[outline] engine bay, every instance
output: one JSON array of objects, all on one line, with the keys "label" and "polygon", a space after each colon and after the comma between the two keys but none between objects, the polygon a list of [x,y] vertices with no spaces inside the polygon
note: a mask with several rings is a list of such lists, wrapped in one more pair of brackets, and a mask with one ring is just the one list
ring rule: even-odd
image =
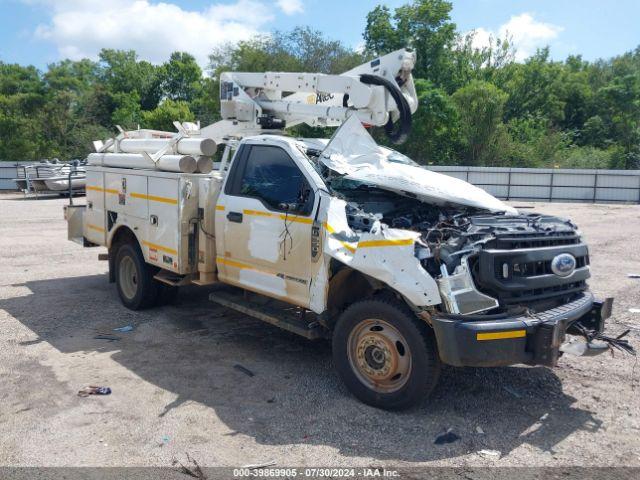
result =
[{"label": "engine bay", "polygon": [[[421,234],[416,243],[415,254],[424,269],[439,283],[444,298],[448,293],[451,301],[462,305],[449,305],[448,310],[452,313],[498,312],[500,308],[526,307],[536,309],[557,303],[561,299],[540,301],[534,298],[529,300],[503,302],[499,290],[490,282],[482,282],[483,275],[479,275],[481,252],[521,252],[563,245],[572,245],[580,243],[580,233],[571,221],[552,216],[533,213],[506,214],[489,212],[471,207],[431,205],[420,200],[340,177],[335,177],[330,183],[333,192],[347,202],[346,211],[347,220],[351,229],[357,232],[373,232],[388,227],[414,231]],[[519,278],[532,277],[539,273],[547,273],[549,260],[545,259],[537,262],[522,262],[501,266],[496,273],[503,280],[515,281]],[[578,261],[580,268],[588,264],[588,257]],[[467,302],[455,301],[456,296],[466,298]],[[568,294],[583,286],[577,284]],[[563,290],[556,289],[553,293],[563,294]]]}]

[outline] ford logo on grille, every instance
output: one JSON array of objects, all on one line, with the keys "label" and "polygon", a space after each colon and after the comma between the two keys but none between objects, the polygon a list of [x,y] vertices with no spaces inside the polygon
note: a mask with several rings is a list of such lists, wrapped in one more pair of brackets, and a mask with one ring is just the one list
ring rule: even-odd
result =
[{"label": "ford logo on grille", "polygon": [[571,275],[574,271],[576,267],[576,260],[574,256],[568,253],[564,253],[559,255],[555,256],[551,262],[551,269],[554,274],[561,277],[566,277]]}]

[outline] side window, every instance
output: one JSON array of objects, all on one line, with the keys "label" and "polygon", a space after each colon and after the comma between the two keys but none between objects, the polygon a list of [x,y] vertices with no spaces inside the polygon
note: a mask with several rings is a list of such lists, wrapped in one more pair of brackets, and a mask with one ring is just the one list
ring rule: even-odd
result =
[{"label": "side window", "polygon": [[283,148],[271,146],[253,145],[250,150],[246,160],[242,176],[234,186],[232,194],[260,198],[268,207],[281,211],[281,204],[295,204],[299,206],[296,210],[300,213],[308,213],[312,204],[311,190],[304,176],[298,167]]}]

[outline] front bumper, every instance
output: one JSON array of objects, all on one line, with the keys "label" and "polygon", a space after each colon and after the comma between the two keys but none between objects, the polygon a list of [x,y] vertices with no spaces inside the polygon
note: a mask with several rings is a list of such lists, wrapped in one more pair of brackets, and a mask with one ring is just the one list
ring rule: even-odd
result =
[{"label": "front bumper", "polygon": [[579,320],[584,327],[601,332],[604,328],[605,319],[609,317],[613,300],[597,301],[590,292],[583,292],[579,298],[567,304],[535,314],[489,320],[483,320],[481,315],[469,316],[433,316],[431,321],[436,337],[441,360],[450,365],[483,367],[521,364],[555,366],[560,355],[559,349],[564,340],[566,331],[571,332],[571,324]]}]

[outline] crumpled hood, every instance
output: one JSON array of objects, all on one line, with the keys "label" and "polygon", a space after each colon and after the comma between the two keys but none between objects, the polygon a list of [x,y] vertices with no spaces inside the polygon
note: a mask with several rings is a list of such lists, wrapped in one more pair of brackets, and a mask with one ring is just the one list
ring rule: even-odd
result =
[{"label": "crumpled hood", "polygon": [[373,185],[383,189],[392,191],[404,196],[416,197],[426,203],[438,205],[457,205],[480,208],[495,212],[503,212],[511,214],[518,214],[516,210],[483,190],[465,181],[419,167],[395,162],[389,162],[388,157],[394,152],[377,145],[355,115],[349,118],[336,132],[321,155],[321,162],[330,169],[350,179]]}]

